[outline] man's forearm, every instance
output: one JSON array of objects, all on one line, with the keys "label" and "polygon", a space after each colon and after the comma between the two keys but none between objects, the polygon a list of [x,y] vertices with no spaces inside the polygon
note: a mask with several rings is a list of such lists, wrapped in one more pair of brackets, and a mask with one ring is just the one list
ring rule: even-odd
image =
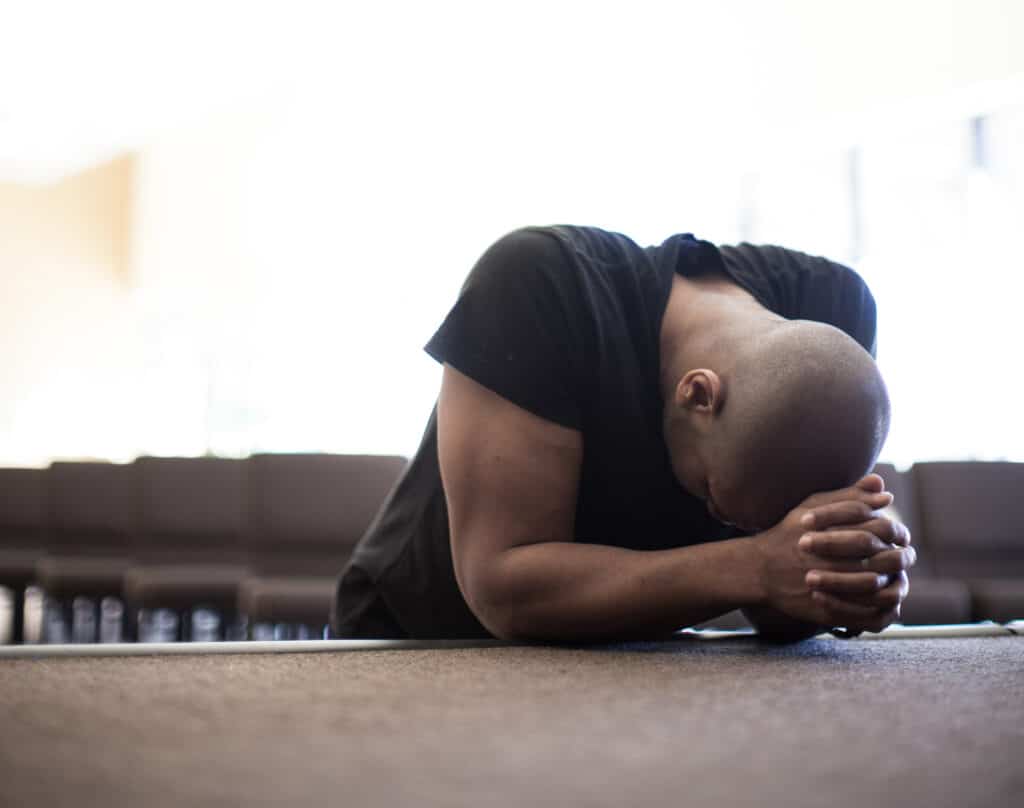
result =
[{"label": "man's forearm", "polygon": [[737,608],[763,606],[765,598],[761,581],[760,552],[749,537],[660,551],[637,551],[596,544],[547,542],[514,547],[499,554],[486,572],[486,580],[471,589],[470,603],[489,630],[504,638],[571,641],[628,639],[664,634]]}]

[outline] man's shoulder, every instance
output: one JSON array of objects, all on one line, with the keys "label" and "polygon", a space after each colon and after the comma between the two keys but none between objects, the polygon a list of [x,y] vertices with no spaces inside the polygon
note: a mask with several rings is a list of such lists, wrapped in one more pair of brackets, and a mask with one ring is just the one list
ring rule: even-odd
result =
[{"label": "man's shoulder", "polygon": [[489,245],[468,274],[462,290],[463,294],[472,290],[491,293],[501,296],[506,295],[512,289],[541,282],[545,277],[558,276],[566,264],[568,257],[558,234],[550,227],[527,226],[508,231]]},{"label": "man's shoulder", "polygon": [[726,267],[733,274],[772,280],[778,283],[805,284],[812,280],[820,280],[824,285],[830,282],[858,284],[867,287],[856,271],[850,267],[832,259],[773,244],[756,245],[744,242],[737,245],[720,245],[718,249]]},{"label": "man's shoulder", "polygon": [[467,287],[485,284],[501,287],[506,283],[538,282],[546,279],[566,282],[580,271],[613,264],[632,265],[647,261],[647,252],[623,234],[593,226],[561,224],[522,226],[505,233],[490,245],[467,278]]},{"label": "man's shoulder", "polygon": [[845,331],[873,354],[875,350],[876,315],[874,298],[866,282],[853,268],[828,258],[776,245],[757,245],[744,243],[734,246],[718,247],[728,274],[755,294],[766,307],[789,319],[808,319],[828,323]]},{"label": "man's shoulder", "polygon": [[620,232],[592,225],[553,224],[551,225],[534,225],[522,229],[543,235],[573,246],[585,253],[590,252],[600,255],[610,252],[618,252],[638,254],[644,250],[630,237]]}]

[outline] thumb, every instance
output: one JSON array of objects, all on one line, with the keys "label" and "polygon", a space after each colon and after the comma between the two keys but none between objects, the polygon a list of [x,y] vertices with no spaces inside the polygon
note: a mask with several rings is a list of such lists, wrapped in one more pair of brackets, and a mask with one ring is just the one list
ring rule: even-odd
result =
[{"label": "thumb", "polygon": [[870,473],[859,480],[854,486],[867,492],[876,493],[884,490],[884,481],[882,477],[875,473]]},{"label": "thumb", "polygon": [[846,488],[820,492],[813,494],[803,501],[800,507],[809,508],[814,508],[838,502],[850,500],[870,502],[874,507],[883,508],[891,502],[891,494],[886,495],[890,497],[890,501],[883,502],[877,498],[884,493],[884,482],[880,476],[872,473],[862,478],[856,483]]}]

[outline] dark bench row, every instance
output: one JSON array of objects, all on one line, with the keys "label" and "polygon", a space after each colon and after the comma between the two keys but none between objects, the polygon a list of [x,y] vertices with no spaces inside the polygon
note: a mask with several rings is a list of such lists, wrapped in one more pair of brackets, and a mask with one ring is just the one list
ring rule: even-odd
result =
[{"label": "dark bench row", "polygon": [[[276,454],[243,459],[143,457],[130,464],[56,462],[46,469],[0,469],[0,584],[15,591],[15,631],[19,633],[25,587],[35,583],[70,615],[73,597],[86,597],[97,604],[104,597],[124,602],[128,633],[138,610],[212,608],[229,619],[242,615],[251,623],[324,624],[330,608],[336,576],[405,466],[405,457],[368,455]],[[1001,622],[1024,617],[1024,464],[970,462],[919,463],[904,473],[882,464],[877,469],[896,496],[895,509],[912,530],[919,557],[902,620],[907,623],[949,623],[991,619]]]},{"label": "dark bench row", "polygon": [[187,610],[202,604],[229,618],[241,614],[253,622],[323,625],[327,620],[337,575],[407,462],[396,456],[304,454],[266,454],[243,459],[143,457],[128,465],[97,462],[56,462],[45,469],[0,469],[0,584],[15,591],[15,635],[20,634],[25,587],[34,584],[70,615],[72,599],[85,597],[94,602],[113,597],[124,603],[128,636],[133,632],[132,618],[141,609]]}]

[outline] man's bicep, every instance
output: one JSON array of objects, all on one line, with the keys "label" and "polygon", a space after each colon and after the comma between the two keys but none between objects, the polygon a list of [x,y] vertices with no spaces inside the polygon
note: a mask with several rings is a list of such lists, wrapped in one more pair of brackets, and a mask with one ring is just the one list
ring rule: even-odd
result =
[{"label": "man's bicep", "polygon": [[583,445],[581,433],[546,420],[517,406],[446,364],[438,404],[438,441],[440,469],[448,508],[453,562],[459,587],[471,608],[485,598],[490,562],[506,549],[520,545],[548,541],[572,541],[576,501]]}]

